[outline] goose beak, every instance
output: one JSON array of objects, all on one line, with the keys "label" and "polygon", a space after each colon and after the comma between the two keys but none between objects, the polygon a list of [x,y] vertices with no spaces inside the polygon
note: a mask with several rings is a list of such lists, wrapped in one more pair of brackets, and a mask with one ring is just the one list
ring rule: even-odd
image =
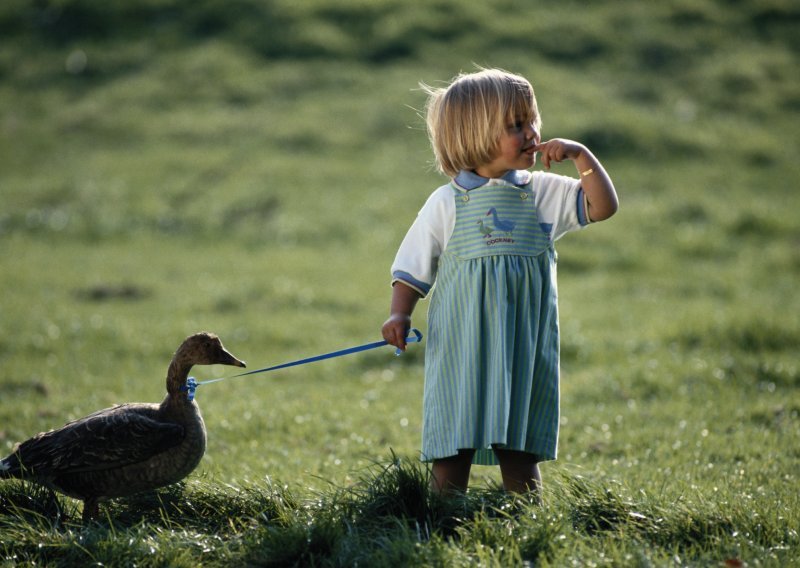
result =
[{"label": "goose beak", "polygon": [[224,349],[222,349],[221,356],[219,363],[222,364],[239,367],[246,368],[246,363],[238,359]]}]

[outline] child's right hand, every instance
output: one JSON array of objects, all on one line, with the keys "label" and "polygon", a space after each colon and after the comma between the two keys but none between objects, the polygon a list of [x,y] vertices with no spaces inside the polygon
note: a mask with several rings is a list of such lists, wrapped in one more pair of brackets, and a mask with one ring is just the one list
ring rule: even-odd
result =
[{"label": "child's right hand", "polygon": [[405,314],[392,314],[383,325],[382,330],[382,336],[390,345],[394,346],[403,351],[406,349],[406,338],[411,325],[411,317]]},{"label": "child's right hand", "polygon": [[410,287],[398,281],[393,286],[392,299],[389,319],[383,324],[382,331],[383,338],[390,344],[404,352],[406,348],[406,338],[411,325],[411,317],[417,302],[420,297],[419,293]]}]

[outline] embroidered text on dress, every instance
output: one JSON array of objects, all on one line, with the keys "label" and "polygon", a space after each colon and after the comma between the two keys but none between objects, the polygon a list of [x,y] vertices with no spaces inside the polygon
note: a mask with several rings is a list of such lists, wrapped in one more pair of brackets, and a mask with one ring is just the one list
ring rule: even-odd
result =
[{"label": "embroidered text on dress", "polygon": [[502,243],[513,243],[515,242],[513,238],[503,237],[498,237],[500,238],[495,238],[487,240],[486,242],[487,246],[491,246],[495,244]]}]

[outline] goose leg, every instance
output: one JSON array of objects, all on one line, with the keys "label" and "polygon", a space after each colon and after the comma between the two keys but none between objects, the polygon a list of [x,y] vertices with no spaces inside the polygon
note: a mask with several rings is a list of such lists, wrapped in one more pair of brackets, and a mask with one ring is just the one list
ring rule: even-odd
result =
[{"label": "goose leg", "polygon": [[61,501],[59,499],[55,491],[49,488],[48,489],[48,495],[49,499],[48,510],[53,510],[49,508],[51,507],[55,509],[55,526],[60,526],[63,520],[67,519],[68,516],[62,507]]},{"label": "goose leg", "polygon": [[84,499],[82,519],[85,523],[86,522],[93,520],[99,517],[99,510],[98,499],[95,497],[88,497]]}]

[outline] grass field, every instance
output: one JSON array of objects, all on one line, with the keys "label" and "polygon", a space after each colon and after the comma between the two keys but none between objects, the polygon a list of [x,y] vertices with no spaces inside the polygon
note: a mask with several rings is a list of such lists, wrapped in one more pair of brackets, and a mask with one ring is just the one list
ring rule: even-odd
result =
[{"label": "grass field", "polygon": [[[796,356],[800,340],[800,207],[798,151],[800,8],[785,0],[560,3],[546,7],[513,0],[498,3],[287,0],[119,1],[112,8],[89,0],[9,1],[0,14],[0,449],[115,402],[161,400],[168,359],[185,336],[203,329],[218,333],[232,353],[257,368],[377,340],[389,303],[389,265],[407,227],[431,190],[439,184],[418,109],[425,103],[417,82],[434,84],[482,64],[526,74],[536,88],[546,136],[584,141],[604,161],[621,197],[620,213],[609,221],[558,242],[563,375],[560,459],[543,466],[544,505],[502,494],[495,468],[475,468],[471,490],[463,500],[444,502],[427,493],[427,471],[419,462],[423,349],[417,345],[397,359],[389,348],[199,388],[197,395],[210,435],[202,465],[181,485],[109,504],[105,520],[83,528],[78,501],[59,498],[69,518],[58,519],[48,494],[26,483],[0,484],[0,564],[194,566],[205,565],[788,566],[800,556],[800,365]],[[195,368],[197,379],[224,376],[229,368]],[[424,302],[413,323],[426,332]]]}]

